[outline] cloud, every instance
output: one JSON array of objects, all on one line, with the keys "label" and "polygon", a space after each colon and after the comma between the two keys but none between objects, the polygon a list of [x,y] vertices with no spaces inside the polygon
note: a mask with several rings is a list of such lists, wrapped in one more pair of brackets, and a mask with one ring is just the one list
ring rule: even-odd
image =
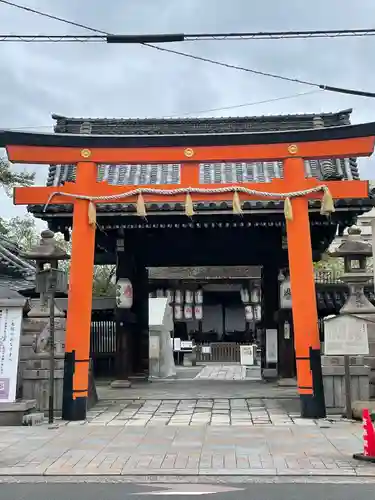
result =
[{"label": "cloud", "polygon": [[[75,116],[132,117],[181,115],[197,111],[268,99],[309,90],[304,86],[224,68],[135,45],[73,44],[22,44],[0,43],[0,127],[34,127],[40,131],[52,126],[51,112]],[[370,26],[375,14],[375,3],[371,0],[338,0],[306,2],[299,0],[264,0],[257,2],[246,0],[139,0],[135,2],[91,0],[76,0],[72,2],[61,0],[21,0],[25,5],[114,33],[207,32],[363,28]],[[373,38],[347,38],[341,39],[307,40],[193,42],[170,45],[177,49],[230,63],[320,83],[369,90],[374,89]],[[332,111],[354,107],[353,122],[372,121],[375,113],[375,100],[322,92],[293,99],[277,101],[251,107],[210,113],[217,116],[235,114],[248,115]],[[84,30],[0,4],[0,33],[83,34]],[[374,160],[361,162],[363,177],[373,177]],[[2,207],[11,213],[20,213],[8,199],[1,198]],[[38,167],[38,182],[44,183],[47,167]]]}]

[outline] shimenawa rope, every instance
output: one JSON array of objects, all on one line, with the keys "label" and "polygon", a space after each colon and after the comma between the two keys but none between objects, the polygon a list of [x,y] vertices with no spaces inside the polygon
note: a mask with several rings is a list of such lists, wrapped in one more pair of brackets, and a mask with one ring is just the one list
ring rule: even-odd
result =
[{"label": "shimenawa rope", "polygon": [[62,192],[58,191],[51,193],[43,209],[44,213],[55,196],[64,196],[77,199],[89,201],[88,215],[90,224],[96,224],[96,207],[94,202],[104,202],[114,200],[125,199],[130,197],[137,196],[137,204],[136,202],[137,215],[144,217],[147,215],[146,206],[143,195],[153,195],[172,196],[180,194],[186,194],[185,205],[185,212],[187,216],[192,217],[195,213],[191,194],[222,194],[233,193],[233,213],[242,215],[243,211],[239,193],[255,196],[259,195],[262,198],[284,199],[284,210],[285,218],[290,221],[293,220],[293,212],[291,199],[304,196],[312,193],[323,192],[321,207],[321,214],[328,215],[335,211],[334,203],[330,192],[328,186],[323,185],[308,189],[286,193],[274,193],[249,189],[243,186],[235,185],[231,186],[212,188],[200,188],[194,187],[170,189],[146,188],[136,188],[127,192],[105,196],[93,196]]}]

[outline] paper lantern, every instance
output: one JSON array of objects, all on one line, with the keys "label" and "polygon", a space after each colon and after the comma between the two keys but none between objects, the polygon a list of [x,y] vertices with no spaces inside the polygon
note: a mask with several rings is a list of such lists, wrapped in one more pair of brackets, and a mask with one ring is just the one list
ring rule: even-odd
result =
[{"label": "paper lantern", "polygon": [[261,307],[258,303],[258,305],[254,306],[254,317],[255,321],[260,321],[262,316],[262,312]]},{"label": "paper lantern", "polygon": [[194,315],[197,320],[201,320],[203,317],[203,307],[200,305],[195,305],[194,310]]},{"label": "paper lantern", "polygon": [[254,317],[253,311],[253,307],[249,305],[247,306],[245,306],[245,317],[247,321],[253,321]]},{"label": "paper lantern", "polygon": [[174,299],[174,291],[170,289],[168,289],[166,293],[166,295],[168,299],[168,301],[170,304],[173,303]]},{"label": "paper lantern", "polygon": [[195,292],[195,303],[198,304],[202,304],[203,302],[203,290],[200,289]]},{"label": "paper lantern", "polygon": [[182,319],[182,309],[181,305],[175,305],[174,310],[174,315],[176,320],[178,320]]},{"label": "paper lantern", "polygon": [[251,302],[255,304],[261,303],[260,302],[261,297],[260,294],[260,290],[258,287],[254,287],[251,291]]},{"label": "paper lantern", "polygon": [[192,319],[193,315],[193,309],[191,305],[187,304],[184,307],[184,315],[185,319]]},{"label": "paper lantern", "polygon": [[193,302],[193,292],[188,290],[186,290],[185,295],[185,302],[189,304],[192,304]]},{"label": "paper lantern", "polygon": [[132,284],[129,279],[119,279],[116,284],[116,304],[118,308],[125,309],[130,309],[133,304],[133,289]]},{"label": "paper lantern", "polygon": [[182,302],[182,294],[181,290],[176,290],[175,293],[175,303],[177,304],[181,304]]},{"label": "paper lantern", "polygon": [[240,291],[241,299],[244,304],[245,302],[245,304],[250,302],[249,292],[246,288],[242,288]]}]

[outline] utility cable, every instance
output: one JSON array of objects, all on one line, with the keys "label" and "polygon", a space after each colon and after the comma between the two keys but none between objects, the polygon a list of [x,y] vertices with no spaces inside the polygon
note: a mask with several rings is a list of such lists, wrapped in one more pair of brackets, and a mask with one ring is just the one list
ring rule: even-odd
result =
[{"label": "utility cable", "polygon": [[[327,91],[364,97],[375,98],[375,92],[370,92],[357,90],[320,84],[313,82],[296,78],[289,77],[273,73],[257,70],[212,59],[205,57],[183,52],[168,48],[159,46],[149,43],[144,43],[140,42],[141,45],[149,47],[159,51],[173,54],[199,61],[209,63],[215,65],[249,73],[257,75],[305,85],[315,87]],[[26,11],[61,22],[105,35],[111,35],[110,33],[79,23],[72,21],[15,3],[9,0],[0,0],[1,3]]]}]

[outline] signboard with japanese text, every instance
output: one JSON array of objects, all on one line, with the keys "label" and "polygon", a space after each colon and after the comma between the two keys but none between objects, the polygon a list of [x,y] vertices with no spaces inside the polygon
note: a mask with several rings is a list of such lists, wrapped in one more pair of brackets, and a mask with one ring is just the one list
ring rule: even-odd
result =
[{"label": "signboard with japanese text", "polygon": [[22,317],[22,308],[18,307],[0,308],[0,404],[3,402],[15,402],[16,398],[19,352]]},{"label": "signboard with japanese text", "polygon": [[240,348],[240,361],[241,365],[246,366],[250,366],[254,365],[254,362],[255,358],[254,354],[256,354],[256,346],[250,345],[241,345]]},{"label": "signboard with japanese text", "polygon": [[369,353],[368,333],[367,322],[361,318],[349,315],[338,316],[326,318],[324,322],[324,354],[336,356],[343,355],[368,355]]}]

